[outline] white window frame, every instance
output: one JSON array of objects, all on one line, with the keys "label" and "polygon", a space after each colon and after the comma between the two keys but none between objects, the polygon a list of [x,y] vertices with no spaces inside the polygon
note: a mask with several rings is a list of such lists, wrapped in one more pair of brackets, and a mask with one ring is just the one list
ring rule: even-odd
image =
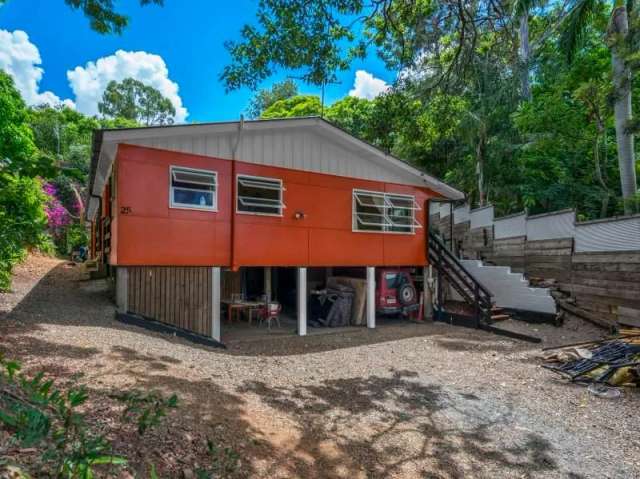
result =
[{"label": "white window frame", "polygon": [[[170,165],[169,172],[169,200],[170,208],[175,209],[180,209],[195,210],[213,212],[218,212],[218,176],[217,171],[211,170],[199,169],[181,166],[179,165]],[[186,172],[200,173],[202,174],[213,175],[214,179],[214,186],[212,206],[191,205],[189,204],[174,202],[174,197],[173,192],[174,188],[173,183],[173,174],[174,170],[180,170]],[[201,190],[203,191],[210,192],[209,190]]]},{"label": "white window frame", "polygon": [[[235,212],[238,214],[253,215],[262,216],[283,217],[286,206],[284,202],[284,193],[286,190],[284,187],[283,180],[279,178],[260,176],[256,176],[244,174],[236,174],[235,195]],[[248,211],[241,211],[239,207],[242,200],[239,194],[239,184],[242,179],[249,181],[254,180],[264,180],[272,182],[277,182],[279,185],[279,205],[274,204],[273,207],[279,207],[279,213],[254,212]],[[266,207],[269,205],[253,205],[257,207],[261,206]]]},{"label": "white window frame", "polygon": [[[416,218],[415,211],[421,211],[422,209],[415,200],[415,196],[411,195],[390,192],[386,192],[358,189],[352,189],[352,232],[365,233],[415,235],[417,230],[423,227]],[[383,205],[374,205],[384,211],[378,215],[383,218],[380,224],[381,230],[369,230],[359,229],[358,225],[363,222],[358,219],[357,204],[364,205],[358,198],[358,194],[366,195],[383,198]],[[394,223],[386,212],[390,209],[399,207],[393,205],[392,198],[399,198],[413,201],[411,207],[400,207],[412,210],[411,221],[412,225],[398,224]],[[390,231],[394,227],[405,227],[410,228],[410,231]],[[360,213],[363,214],[376,215],[373,213]]]}]

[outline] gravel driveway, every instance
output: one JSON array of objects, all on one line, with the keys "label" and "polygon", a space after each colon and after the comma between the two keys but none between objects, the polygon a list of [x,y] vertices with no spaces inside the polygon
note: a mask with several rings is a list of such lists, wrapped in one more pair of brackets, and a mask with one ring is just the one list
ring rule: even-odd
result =
[{"label": "gravel driveway", "polygon": [[[242,477],[360,478],[539,477],[640,477],[639,398],[637,391],[624,391],[623,397],[612,401],[590,396],[584,388],[564,383],[537,363],[539,347],[481,332],[439,324],[390,326],[377,329],[302,338],[294,337],[232,343],[227,350],[214,349],[116,322],[106,282],[84,280],[78,270],[56,260],[34,257],[17,271],[16,294],[0,295],[0,342],[3,353],[20,358],[30,369],[44,369],[64,383],[79,380],[91,387],[96,427],[107,428],[116,412],[107,395],[122,388],[143,387],[178,393],[182,405],[166,424],[140,440],[131,430],[109,432],[118,450],[127,452],[141,478],[153,462],[163,477],[190,477],[193,470],[211,460],[206,453],[206,438],[240,456],[239,467],[229,467],[223,476]],[[570,323],[566,328],[536,327],[537,333],[551,341],[564,342],[596,333],[587,326]],[[216,463],[219,468],[229,458],[223,452]]]}]

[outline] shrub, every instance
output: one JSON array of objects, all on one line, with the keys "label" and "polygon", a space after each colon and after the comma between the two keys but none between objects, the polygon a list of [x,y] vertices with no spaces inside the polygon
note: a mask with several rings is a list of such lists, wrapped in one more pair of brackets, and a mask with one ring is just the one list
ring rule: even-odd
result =
[{"label": "shrub", "polygon": [[[38,473],[46,477],[73,478],[91,478],[95,476],[96,468],[101,466],[111,468],[124,465],[128,462],[124,456],[114,454],[112,445],[105,435],[93,432],[86,422],[84,410],[89,396],[85,386],[72,387],[66,391],[55,388],[53,379],[46,379],[42,372],[32,377],[20,373],[20,363],[0,358],[0,424],[11,433],[11,442],[22,448],[34,448],[41,452],[40,465],[29,464],[29,468],[37,468]],[[126,404],[125,416],[138,422],[138,431],[141,435],[151,427],[156,426],[169,409],[177,407],[178,398],[174,395],[167,399],[157,392],[147,393],[136,391],[113,396]],[[26,472],[13,465],[18,472],[26,477]]]},{"label": "shrub", "polygon": [[11,272],[14,265],[25,257],[25,248],[46,248],[50,243],[45,231],[47,219],[44,209],[45,196],[42,192],[39,180],[7,172],[0,169],[0,290],[7,290],[10,286]]}]

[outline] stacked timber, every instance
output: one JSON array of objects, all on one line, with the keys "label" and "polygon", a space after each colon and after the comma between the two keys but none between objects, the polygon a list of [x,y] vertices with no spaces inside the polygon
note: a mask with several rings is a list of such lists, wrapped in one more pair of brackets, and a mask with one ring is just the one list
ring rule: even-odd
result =
[{"label": "stacked timber", "polygon": [[624,324],[622,325],[640,326],[640,252],[595,252],[593,253],[575,253],[572,258],[571,265],[571,276],[568,280],[560,284],[561,289],[571,294],[576,308],[586,316],[595,317],[609,325]]},{"label": "stacked timber", "polygon": [[492,264],[499,266],[510,266],[513,272],[525,273],[525,250],[526,236],[520,236],[511,238],[499,239],[494,239],[493,244],[493,250],[486,255],[486,260]]},{"label": "stacked timber", "polygon": [[492,254],[493,252],[493,243],[494,237],[493,226],[491,226],[469,229],[463,238],[462,244],[462,248],[465,258],[476,259],[482,259]]},{"label": "stacked timber", "polygon": [[573,238],[565,238],[563,239],[555,239],[527,241],[525,245],[525,272],[529,278],[542,278],[546,280],[554,279],[559,282],[569,281],[571,274],[571,267],[573,248]]}]

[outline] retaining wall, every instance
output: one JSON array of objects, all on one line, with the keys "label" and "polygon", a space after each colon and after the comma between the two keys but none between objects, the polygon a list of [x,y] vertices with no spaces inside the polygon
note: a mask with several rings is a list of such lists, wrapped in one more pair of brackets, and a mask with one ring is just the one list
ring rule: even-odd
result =
[{"label": "retaining wall", "polygon": [[[455,248],[461,257],[471,259],[481,259],[490,264],[511,267],[513,272],[522,272],[530,279],[555,280],[560,290],[570,294],[575,300],[575,306],[590,319],[605,325],[612,325],[618,322],[640,325],[640,215],[585,222],[576,222],[573,209],[532,216],[521,213],[502,218],[493,218],[493,208],[470,210],[467,205],[454,209],[453,242]],[[436,226],[449,240],[451,215],[441,216],[443,210],[450,206],[440,205],[431,210],[431,224]]]}]

